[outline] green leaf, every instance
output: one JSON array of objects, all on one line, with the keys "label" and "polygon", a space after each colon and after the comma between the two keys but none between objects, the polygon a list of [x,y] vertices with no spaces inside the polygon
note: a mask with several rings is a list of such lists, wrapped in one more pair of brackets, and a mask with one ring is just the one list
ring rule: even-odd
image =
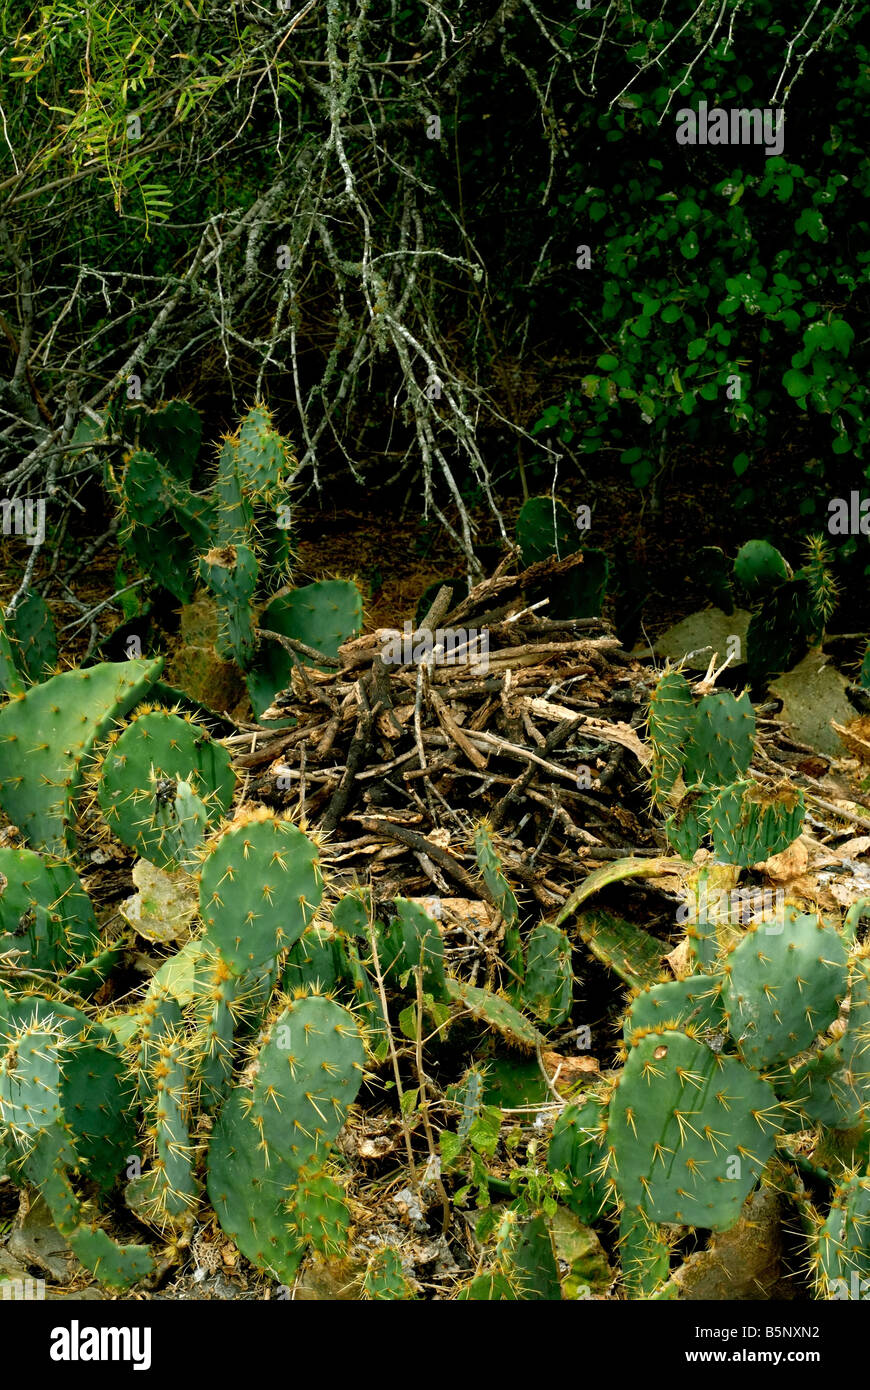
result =
[{"label": "green leaf", "polygon": [[844,357],[848,357],[850,349],[855,336],[854,331],[844,319],[835,319],[828,325],[835,346]]},{"label": "green leaf", "polygon": [[739,478],[743,475],[750,465],[750,460],[747,454],[741,452],[732,460],[732,466],[735,476]]},{"label": "green leaf", "polygon": [[813,209],[805,209],[795,223],[795,231],[799,234],[806,234],[815,242],[822,242],[828,239],[828,229],[819,212]]},{"label": "green leaf", "polygon": [[789,395],[795,398],[806,396],[812,387],[813,381],[803,373],[794,369],[790,369],[783,375],[782,382]]},{"label": "green leaf", "polygon": [[687,259],[691,260],[697,257],[699,253],[699,244],[697,235],[693,229],[682,238],[679,244],[682,255]]},{"label": "green leaf", "polygon": [[458,1135],[450,1131],[442,1130],[439,1135],[439,1145],[443,1164],[446,1169],[453,1164],[463,1148],[463,1144]]}]

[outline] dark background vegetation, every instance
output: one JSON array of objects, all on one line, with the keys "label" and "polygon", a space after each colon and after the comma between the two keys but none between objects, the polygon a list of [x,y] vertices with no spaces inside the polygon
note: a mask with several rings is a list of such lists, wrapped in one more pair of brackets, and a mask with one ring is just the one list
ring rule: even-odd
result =
[{"label": "dark background vegetation", "polygon": [[[4,539],[7,594],[19,586],[28,559],[31,583],[56,596],[86,546],[113,555],[112,510],[103,493],[100,429],[120,415],[134,376],[146,404],[183,395],[203,414],[206,440],[214,443],[260,395],[299,454],[300,532],[320,565],[348,570],[342,536],[370,537],[378,553],[365,574],[374,598],[393,568],[416,556],[420,579],[488,561],[480,546],[510,536],[523,495],[544,491],[593,508],[591,543],[609,551],[616,598],[654,622],[698,601],[691,554],[703,542],[733,553],[748,536],[767,536],[797,565],[802,534],[826,533],[828,501],[867,484],[868,49],[860,38],[864,3],[781,8],[770,0],[670,0],[647,15],[621,0],[580,9],[568,0],[438,5],[317,0],[290,8],[199,0],[153,5],[54,2],[37,8],[10,0],[2,10],[0,187],[0,496],[46,496],[50,528],[39,555],[17,538]],[[676,110],[708,104],[785,108],[784,155],[768,159],[760,147],[677,146]],[[867,539],[829,538],[842,596],[834,630],[866,629]],[[590,246],[591,268],[576,269],[577,246]],[[727,379],[740,375],[741,400],[726,399]]]}]

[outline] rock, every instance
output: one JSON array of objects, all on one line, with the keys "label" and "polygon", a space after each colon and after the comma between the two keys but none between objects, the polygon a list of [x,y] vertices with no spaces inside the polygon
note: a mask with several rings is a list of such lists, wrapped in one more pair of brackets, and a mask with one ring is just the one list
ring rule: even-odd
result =
[{"label": "rock", "polygon": [[[688,658],[686,664],[689,669],[705,672],[714,653],[718,653],[717,666],[725,660],[729,649],[729,638],[736,636],[740,641],[740,652],[745,653],[750,614],[747,610],[736,609],[728,616],[720,608],[713,607],[692,614],[659,636],[651,647],[640,647],[631,654],[642,660],[654,656],[676,662],[696,651],[699,655]],[[740,662],[731,662],[732,667]]]},{"label": "rock", "polygon": [[38,1276],[34,1276],[23,1264],[19,1264],[5,1249],[0,1248],[0,1304],[7,1302],[56,1301],[73,1300],[77,1303],[81,1301],[103,1301],[108,1297],[94,1285],[83,1288],[62,1288],[54,1286]]},{"label": "rock", "polygon": [[690,1255],[672,1277],[670,1282],[679,1288],[679,1298],[687,1300],[711,1300],[725,1302],[768,1299],[784,1293],[773,1294],[774,1288],[781,1283],[782,1225],[782,1203],[779,1194],[763,1187],[748,1198],[738,1223],[728,1231],[712,1233],[708,1248]]},{"label": "rock", "polygon": [[305,1269],[295,1285],[294,1296],[295,1301],[352,1301],[361,1299],[363,1280],[367,1267],[364,1262],[347,1258],[331,1257],[327,1258],[315,1258]]},{"label": "rock", "polygon": [[798,665],[771,683],[769,691],[783,701],[783,707],[778,719],[791,726],[790,732],[795,739],[831,757],[842,757],[843,748],[831,724],[832,720],[844,726],[854,718],[854,711],[845,694],[848,683],[819,648],[813,648]]},{"label": "rock", "polygon": [[80,1264],[54,1225],[47,1207],[40,1197],[35,1198],[28,1206],[26,1197],[22,1197],[18,1217],[8,1240],[6,1250],[9,1255],[28,1269],[36,1268],[44,1271],[55,1284],[64,1285],[71,1283],[81,1269]]}]

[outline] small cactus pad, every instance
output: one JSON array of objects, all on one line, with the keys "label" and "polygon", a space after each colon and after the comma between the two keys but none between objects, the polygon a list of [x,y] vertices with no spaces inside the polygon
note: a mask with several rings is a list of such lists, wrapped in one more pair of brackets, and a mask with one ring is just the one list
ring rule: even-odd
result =
[{"label": "small cactus pad", "polygon": [[851,1296],[855,1283],[861,1288],[862,1283],[870,1277],[870,1181],[867,1177],[853,1176],[836,1188],[828,1215],[819,1228],[816,1244],[817,1252],[813,1261],[822,1297],[837,1297],[839,1282],[844,1283],[848,1291],[846,1297]]},{"label": "small cactus pad", "polygon": [[685,753],[685,776],[687,783],[702,783],[707,786],[720,786],[744,776],[751,762],[756,728],[755,716],[748,695],[744,692],[738,700],[730,691],[710,693],[702,698],[696,709],[692,740]]},{"label": "small cactus pad", "polygon": [[781,1113],[771,1086],[735,1058],[722,1055],[681,1032],[656,1028],[636,1039],[611,1097],[607,1133],[612,1178],[625,1204],[641,1208],[652,1221],[726,1230],[737,1221],[743,1202],[773,1152],[775,1134],[781,1127]]},{"label": "small cactus pad", "polygon": [[316,1160],[301,1169],[295,1182],[288,1192],[290,1228],[296,1238],[324,1256],[340,1252],[345,1244],[351,1218],[343,1189],[332,1175],[320,1167]]},{"label": "small cactus pad", "polygon": [[[50,675],[57,661],[58,649],[54,623],[49,609],[43,598],[35,590],[29,590],[19,602],[13,614],[7,614],[5,622],[9,639],[13,643],[15,663],[27,683],[38,683]],[[0,618],[0,630],[4,622]]]},{"label": "small cactus pad", "polygon": [[542,922],[537,924],[529,937],[526,950],[525,977],[522,989],[523,1000],[542,1023],[555,1027],[569,1016],[573,1003],[573,982],[571,946],[565,931]]},{"label": "small cactus pad", "polygon": [[811,913],[803,915],[790,908],[784,913],[784,922],[750,927],[721,964],[725,979],[723,998],[728,1028],[746,1063],[759,1070],[784,1062],[800,1053],[832,1022],[848,989],[847,948],[838,932]]},{"label": "small cactus pad", "polygon": [[193,1168],[193,1154],[189,1134],[190,1107],[191,1101],[185,1057],[185,1043],[181,1034],[164,1037],[156,1046],[151,1071],[153,1101],[150,1110],[150,1129],[155,1151],[154,1169],[159,1178],[155,1191],[161,1215],[163,1211],[171,1219],[188,1215],[196,1200],[196,1186]]},{"label": "small cactus pad", "polygon": [[805,812],[803,796],[799,789],[788,787],[769,792],[750,781],[741,781],[725,787],[707,804],[706,815],[712,834],[715,855],[720,861],[748,867],[783,851],[799,836]]},{"label": "small cactus pad", "polygon": [[672,788],[683,767],[686,750],[694,727],[695,708],[690,685],[682,671],[668,668],[659,677],[649,699],[648,733],[653,755],[651,774],[651,788],[654,800],[659,804]]},{"label": "small cactus pad", "polygon": [[645,1299],[667,1280],[670,1269],[670,1247],[662,1230],[651,1222],[642,1209],[627,1207],[620,1214],[620,1238],[619,1245],[623,1282],[627,1296],[631,1299]]},{"label": "small cactus pad", "polygon": [[[259,627],[297,640],[327,657],[337,657],[340,646],[361,631],[363,616],[363,600],[356,583],[340,580],[328,580],[301,587],[288,594],[278,594],[266,607],[259,620]],[[255,667],[248,673],[247,684],[253,708],[258,715],[270,705],[278,692],[288,688],[294,659],[282,646],[269,638],[260,641]]]},{"label": "small cactus pad", "polygon": [[296,465],[295,457],[285,440],[273,426],[270,412],[263,404],[253,406],[238,430],[236,454],[236,465],[241,486],[245,494],[267,503],[281,495],[284,484]]},{"label": "small cactus pad", "polygon": [[579,1104],[569,1104],[560,1114],[553,1128],[547,1155],[547,1168],[553,1174],[559,1198],[585,1224],[592,1224],[612,1201],[611,1190],[604,1176],[605,1159],[603,1109],[600,1100],[593,1098]]},{"label": "small cactus pad", "polygon": [[661,974],[662,944],[645,931],[622,919],[603,911],[579,914],[576,920],[578,933],[591,953],[629,985],[639,987],[655,983]]},{"label": "small cactus pad", "polygon": [[414,1299],[415,1295],[404,1272],[400,1256],[396,1250],[389,1246],[384,1246],[370,1254],[363,1282],[363,1297],[372,1300],[393,1300],[406,1301]]},{"label": "small cactus pad", "polygon": [[353,1015],[326,996],[311,995],[291,1002],[271,1025],[258,1055],[258,1068],[254,1083],[252,1117],[268,1154],[274,1151],[295,1167],[301,1167],[320,1149],[335,1138],[361,1084],[364,1066],[364,1047]]},{"label": "small cactus pad", "polygon": [[218,632],[215,647],[218,656],[225,660],[235,660],[242,669],[247,669],[253,661],[256,645],[251,602],[257,585],[259,565],[252,549],[245,544],[212,547],[199,561],[199,574],[218,603]]},{"label": "small cactus pad", "polygon": [[404,898],[396,898],[396,913],[384,933],[383,968],[396,980],[401,980],[407,973],[423,967],[423,988],[441,1000],[446,997],[443,942],[437,924],[421,905]]},{"label": "small cactus pad", "polygon": [[473,1017],[487,1023],[497,1031],[508,1044],[522,1050],[532,1050],[543,1042],[541,1035],[527,1019],[503,997],[487,990],[447,978],[446,983],[448,995],[462,1012],[467,1012]]},{"label": "small cactus pad", "polygon": [[491,826],[484,821],[476,826],[474,832],[474,849],[478,867],[489,891],[496,901],[506,923],[510,926],[516,922],[519,914],[517,901],[504,873],[502,865],[494,844]]},{"label": "small cactus pad", "polygon": [[790,577],[790,572],[787,564],[780,552],[767,541],[756,539],[745,542],[738,553],[734,563],[734,573],[736,578],[750,594],[754,594],[768,587],[781,583]]},{"label": "small cactus pad", "polygon": [[246,1093],[239,1087],[232,1091],[223,1106],[209,1143],[207,1189],[208,1195],[222,1228],[235,1242],[242,1254],[260,1269],[267,1270],[276,1278],[291,1286],[305,1249],[304,1243],[294,1237],[287,1208],[287,1190],[296,1178],[297,1170],[274,1153],[267,1158],[249,1114]]},{"label": "small cactus pad", "polygon": [[553,496],[528,498],[519,512],[516,525],[516,536],[524,568],[543,561],[554,555],[562,558],[579,550],[579,539],[573,518],[567,507]]},{"label": "small cactus pad", "polygon": [[[123,730],[111,737],[100,768],[97,799],[108,826],[123,843],[163,869],[175,868],[182,836],[168,811],[176,806],[179,783],[188,783],[190,793],[200,798],[210,822],[215,822],[230,808],[235,788],[235,777],[227,749],[212,740],[206,728],[192,719],[161,709],[147,709],[133,717]],[[198,817],[188,816],[186,825]],[[182,800],[182,813],[189,802]]]},{"label": "small cactus pad", "polygon": [[19,966],[43,970],[58,968],[79,960],[94,950],[99,940],[93,907],[75,872],[67,863],[43,857],[31,850],[0,847],[0,955],[13,950],[20,953],[15,959]]},{"label": "small cactus pad", "polygon": [[663,1027],[686,1030],[688,1024],[696,1034],[706,1030],[718,1036],[726,1030],[724,1010],[721,997],[723,980],[722,976],[692,975],[679,980],[665,982],[647,987],[634,996],[624,1023],[624,1037],[628,1043],[637,1031]]},{"label": "small cactus pad", "polygon": [[200,913],[209,943],[215,947],[235,975],[262,964],[293,944],[311,921],[323,895],[317,847],[296,825],[262,810],[235,823],[211,840],[205,850],[199,889]]},{"label": "small cactus pad", "polygon": [[106,734],[113,720],[120,718],[141,699],[162,668],[162,660],[131,659],[123,662],[100,664],[90,668],[64,672],[16,697],[0,708],[0,805],[31,845],[59,854],[74,844],[72,821],[75,800],[87,760],[95,741]]}]

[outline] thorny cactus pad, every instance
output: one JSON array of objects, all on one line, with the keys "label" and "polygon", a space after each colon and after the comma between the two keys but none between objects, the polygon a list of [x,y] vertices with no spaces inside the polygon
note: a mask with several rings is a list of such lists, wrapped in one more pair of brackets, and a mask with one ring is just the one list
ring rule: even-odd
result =
[{"label": "thorny cactus pad", "polygon": [[43,857],[31,850],[0,847],[0,956],[13,951],[17,965],[42,970],[61,969],[91,953],[99,941],[93,907],[75,871],[66,862]]},{"label": "thorny cactus pad", "polygon": [[799,835],[805,812],[803,796],[798,789],[789,788],[767,791],[750,781],[742,781],[723,788],[706,806],[706,818],[712,833],[714,853],[719,860],[745,867],[769,858],[787,848]]},{"label": "thorny cactus pad", "polygon": [[688,1035],[672,1030],[656,1029],[636,1038],[616,1082],[609,1109],[607,1136],[611,1177],[622,1200],[629,1206],[641,1208],[652,1221],[727,1230],[737,1219],[743,1203],[773,1152],[775,1135],[782,1126],[781,1111],[772,1087],[737,1059],[716,1052]]},{"label": "thorny cactus pad", "polygon": [[586,1224],[594,1222],[613,1202],[612,1190],[605,1177],[607,1155],[604,1140],[606,1129],[604,1121],[605,1112],[601,1099],[592,1097],[581,1103],[567,1105],[560,1113],[553,1128],[548,1150],[547,1165],[555,1180],[557,1191],[562,1201]]},{"label": "thorny cactus pad", "polygon": [[630,1007],[624,1022],[624,1036],[628,1043],[638,1030],[645,1031],[650,1028],[669,1028],[684,1029],[689,1024],[696,1033],[709,1033],[713,1038],[725,1031],[725,1018],[722,1000],[723,977],[710,975],[692,975],[682,979],[655,984],[634,993]]},{"label": "thorny cactus pad", "polygon": [[[208,1192],[222,1226],[251,1260],[286,1281],[292,1279],[305,1250],[305,1238],[311,1233],[292,1198],[305,1165],[323,1154],[340,1129],[362,1081],[364,1050],[353,1015],[333,1001],[320,995],[293,1000],[271,1023],[258,1054],[253,1090],[237,1085],[224,1104],[208,1148]],[[319,1210],[308,1212],[320,1232],[319,1215],[327,1222],[328,1195],[318,1189]]]},{"label": "thorny cactus pad", "polygon": [[839,933],[812,914],[802,915],[791,909],[786,912],[782,929],[754,925],[723,960],[723,1000],[728,1027],[744,1059],[758,1071],[789,1060],[809,1046],[815,1036],[830,1025],[847,990],[847,949]]},{"label": "thorny cactus pad", "polygon": [[561,1023],[569,1016],[573,1003],[573,979],[571,946],[566,934],[561,929],[542,922],[533,929],[527,944],[525,977],[522,989],[523,999],[542,1022],[552,1027]]},{"label": "thorny cactus pad", "polygon": [[686,748],[694,726],[695,709],[691,688],[681,670],[666,669],[658,679],[649,700],[648,735],[652,750],[651,788],[654,801],[660,803],[672,789],[683,768]]},{"label": "thorny cactus pad", "polygon": [[334,1140],[361,1084],[364,1062],[364,1049],[355,1020],[347,1010],[326,997],[313,995],[290,1002],[272,1023],[259,1053],[252,1100],[251,1118],[268,1155],[272,1151],[299,1168],[322,1147]]},{"label": "thorny cactus pad", "polygon": [[[132,718],[125,728],[112,735],[98,771],[97,800],[109,828],[127,845],[165,870],[175,867],[178,854],[192,848],[191,835],[185,836],[169,815],[168,807],[176,807],[179,783],[189,783],[190,791],[199,798],[212,824],[230,808],[235,788],[235,777],[227,750],[211,738],[206,728],[188,715],[181,715],[156,707],[146,707]],[[187,823],[192,833],[199,818],[188,814]],[[182,800],[181,813],[189,803]]]},{"label": "thorny cactus pad", "polygon": [[870,1179],[856,1174],[836,1188],[827,1218],[819,1226],[815,1250],[811,1258],[811,1266],[815,1270],[820,1293],[824,1297],[836,1296],[838,1281],[844,1281],[848,1287],[854,1274],[862,1281],[870,1277]]},{"label": "thorny cactus pad", "polygon": [[738,699],[729,691],[710,693],[703,697],[696,708],[691,741],[685,754],[685,779],[687,783],[700,783],[706,786],[720,786],[744,776],[751,762],[755,733],[755,715],[746,692]]},{"label": "thorny cactus pad", "polygon": [[107,733],[112,724],[142,699],[162,668],[162,660],[131,659],[123,662],[100,664],[87,669],[66,671],[14,698],[0,709],[0,805],[33,846],[58,853],[74,845],[73,817],[75,801],[88,758],[96,741]]},{"label": "thorny cactus pad", "polygon": [[200,879],[200,913],[209,943],[216,947],[234,975],[266,962],[280,951],[293,945],[311,920],[323,894],[317,846],[296,826],[265,811],[246,816],[215,837],[206,847]]}]

